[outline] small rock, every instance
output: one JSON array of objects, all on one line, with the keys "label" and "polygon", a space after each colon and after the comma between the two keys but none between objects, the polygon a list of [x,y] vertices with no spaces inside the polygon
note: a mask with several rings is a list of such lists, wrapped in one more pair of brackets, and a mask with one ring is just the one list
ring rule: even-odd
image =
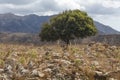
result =
[{"label": "small rock", "polygon": [[66,60],[62,60],[60,61],[67,65],[70,64],[71,64],[71,62]]},{"label": "small rock", "polygon": [[0,69],[0,73],[4,72],[4,69]]},{"label": "small rock", "polygon": [[103,72],[97,71],[95,71],[96,74],[100,76],[104,75],[103,74]]},{"label": "small rock", "polygon": [[67,51],[66,53],[65,51],[64,56],[70,56],[70,55]]},{"label": "small rock", "polygon": [[3,80],[10,80],[6,74],[3,74],[2,79]]},{"label": "small rock", "polygon": [[96,73],[94,77],[95,79],[96,80],[107,80],[107,75],[102,72],[98,71],[95,71],[95,73]]},{"label": "small rock", "polygon": [[10,74],[12,74],[13,73],[12,68],[12,66],[10,65],[5,65],[4,72]]},{"label": "small rock", "polygon": [[70,61],[62,59],[53,59],[57,62],[59,62],[66,66],[70,65],[72,63]]},{"label": "small rock", "polygon": [[52,73],[51,72],[53,71],[49,68],[48,68],[43,71],[48,72]]},{"label": "small rock", "polygon": [[28,64],[28,68],[30,69],[34,68],[34,64],[31,60]]},{"label": "small rock", "polygon": [[22,69],[24,70],[21,70],[22,75],[28,74],[29,72],[30,71],[26,69]]},{"label": "small rock", "polygon": [[43,73],[39,72],[39,77],[44,77],[46,75]]},{"label": "small rock", "polygon": [[57,53],[53,52],[52,54],[54,58],[59,58],[61,55],[61,53]]},{"label": "small rock", "polygon": [[14,58],[8,58],[5,62],[5,64],[10,65],[13,69],[15,67],[16,63],[16,59]]},{"label": "small rock", "polygon": [[111,46],[110,49],[113,50],[117,49],[117,47],[115,46]]},{"label": "small rock", "polygon": [[52,64],[49,63],[48,62],[47,67],[52,68],[54,67],[54,64]]},{"label": "small rock", "polygon": [[16,67],[17,71],[19,72],[25,68],[20,64],[17,64]]},{"label": "small rock", "polygon": [[12,53],[10,57],[17,57],[17,55],[18,57],[17,52],[13,52],[15,53]]},{"label": "small rock", "polygon": [[6,63],[4,71],[5,70],[12,70],[12,66],[11,65],[7,65]]},{"label": "small rock", "polygon": [[111,80],[116,80],[118,79],[110,78],[108,79]]},{"label": "small rock", "polygon": [[97,61],[92,61],[92,63],[91,61],[92,65],[99,66],[99,62]]},{"label": "small rock", "polygon": [[40,77],[44,77],[45,75],[45,74],[41,72],[36,69],[32,71],[32,76]]},{"label": "small rock", "polygon": [[16,69],[20,75],[24,75],[29,73],[29,70],[25,69],[21,64],[18,64],[16,68]]}]

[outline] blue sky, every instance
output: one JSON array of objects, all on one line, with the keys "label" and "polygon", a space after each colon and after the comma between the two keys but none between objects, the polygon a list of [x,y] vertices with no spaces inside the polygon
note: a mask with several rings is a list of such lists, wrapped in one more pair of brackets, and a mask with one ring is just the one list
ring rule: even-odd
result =
[{"label": "blue sky", "polygon": [[109,25],[113,28],[119,31],[120,31],[120,0],[0,0],[0,13],[9,13],[9,12],[21,15],[33,14],[34,12],[34,14],[43,15],[51,15],[56,14],[65,10],[72,9],[79,9],[87,12],[94,20],[98,21],[107,25]]}]

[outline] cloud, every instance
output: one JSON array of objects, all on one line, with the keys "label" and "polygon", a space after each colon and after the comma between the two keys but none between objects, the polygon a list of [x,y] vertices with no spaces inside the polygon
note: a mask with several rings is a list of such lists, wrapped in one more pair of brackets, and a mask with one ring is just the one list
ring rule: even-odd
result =
[{"label": "cloud", "polygon": [[104,0],[103,6],[111,8],[120,8],[120,0]]},{"label": "cloud", "polygon": [[[113,24],[112,25],[113,22],[115,26],[117,24],[118,26],[120,19],[117,19],[117,21],[115,21],[116,19],[114,18],[119,18],[116,16],[120,16],[120,0],[0,0],[0,13],[9,13],[9,12],[22,15],[32,14],[35,13],[33,14],[44,15],[49,15],[56,14],[65,10],[72,9],[79,9],[85,11],[93,18],[99,21],[107,23],[108,24],[110,22],[112,26]],[[111,19],[112,21],[112,22],[110,21]]]},{"label": "cloud", "polygon": [[20,1],[16,0],[0,0],[0,13],[12,12],[15,13],[23,14],[38,13],[43,13],[43,14],[48,12],[48,13],[50,12],[54,13],[58,13],[64,10],[73,9],[78,9],[86,11],[90,14],[101,14],[105,15],[110,14],[120,14],[120,1],[118,0],[85,0],[87,1],[81,0],[59,0],[61,1],[55,0],[18,0]]},{"label": "cloud", "polygon": [[3,4],[11,4],[20,5],[32,3],[32,2],[36,0],[0,0],[0,3]]},{"label": "cloud", "polygon": [[35,1],[31,0],[21,0],[19,1],[15,0],[9,1],[11,0],[0,0],[0,13],[4,13],[8,12],[19,13],[27,14],[28,13],[29,15],[30,11],[32,13],[36,13],[40,12],[38,13],[43,12],[41,13],[46,12],[44,13],[49,12],[54,12],[58,13],[64,10],[73,9],[82,9],[83,11],[84,7],[85,6],[82,6],[77,3],[73,0],[60,0],[62,1],[54,0],[33,0]]},{"label": "cloud", "polygon": [[101,15],[99,14],[104,15],[111,15],[109,14],[113,15],[116,14],[120,14],[120,0],[85,0],[87,1],[81,0],[78,1],[76,0],[79,4],[85,7],[85,11],[86,11],[90,14],[96,14]]},{"label": "cloud", "polygon": [[120,13],[120,11],[119,13],[120,8],[106,7],[105,7],[101,4],[92,4],[94,5],[86,6],[86,10],[87,12],[92,14],[96,14],[101,15],[99,14],[104,15],[111,15],[109,14],[113,15],[117,13],[118,15]]}]

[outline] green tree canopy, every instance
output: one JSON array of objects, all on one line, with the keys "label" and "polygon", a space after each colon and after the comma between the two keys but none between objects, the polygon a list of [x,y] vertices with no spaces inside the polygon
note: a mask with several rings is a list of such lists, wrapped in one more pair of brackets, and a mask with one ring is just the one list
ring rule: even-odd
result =
[{"label": "green tree canopy", "polygon": [[52,17],[49,21],[49,22],[44,23],[41,30],[40,35],[42,41],[54,41],[59,40],[59,39],[63,41],[67,44],[69,44],[69,42],[71,39],[80,38],[84,38],[88,36],[94,36],[96,34],[97,30],[91,17],[88,16],[86,12],[78,10],[67,10],[69,11],[65,11],[57,15]]}]

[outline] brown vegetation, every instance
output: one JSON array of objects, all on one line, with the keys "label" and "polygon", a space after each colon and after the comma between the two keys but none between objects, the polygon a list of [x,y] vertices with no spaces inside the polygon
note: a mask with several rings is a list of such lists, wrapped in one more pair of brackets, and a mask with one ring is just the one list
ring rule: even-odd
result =
[{"label": "brown vegetation", "polygon": [[120,47],[112,46],[110,46],[106,44],[96,43],[91,43],[93,44],[85,45],[70,45],[68,49],[63,49],[65,48],[58,46],[60,45],[48,45],[38,46],[28,45],[30,46],[24,45],[20,45],[4,44],[0,44],[0,80],[119,80],[120,78]]}]

